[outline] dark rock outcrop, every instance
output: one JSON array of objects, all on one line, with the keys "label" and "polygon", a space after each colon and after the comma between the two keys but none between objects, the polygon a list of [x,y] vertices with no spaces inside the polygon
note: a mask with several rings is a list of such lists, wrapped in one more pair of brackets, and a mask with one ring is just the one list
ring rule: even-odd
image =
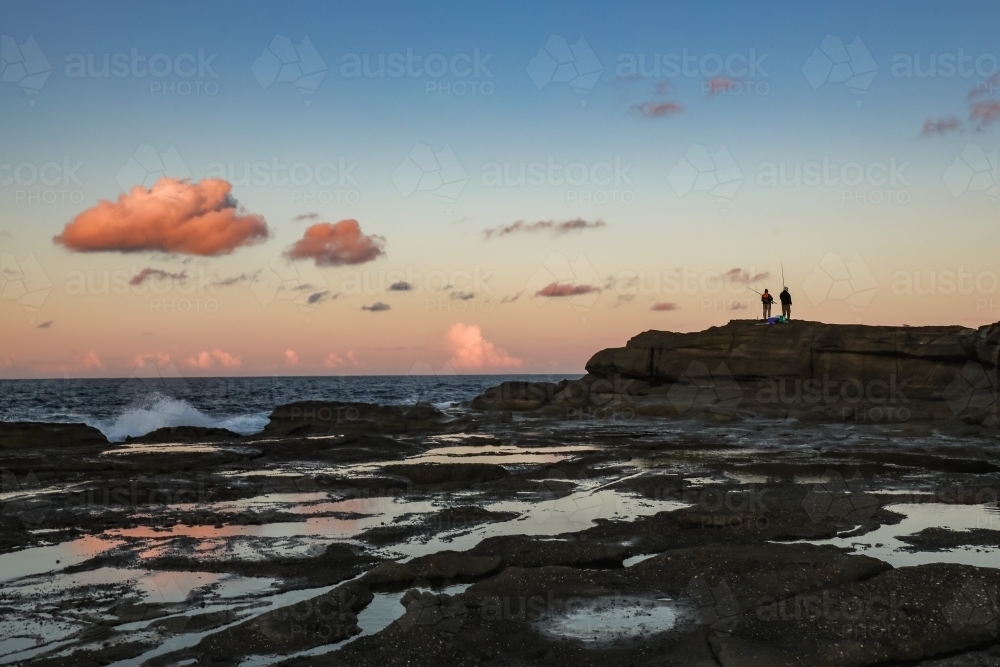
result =
[{"label": "dark rock outcrop", "polygon": [[895,422],[918,420],[950,420],[995,427],[997,420],[997,364],[1000,357],[1000,323],[973,329],[957,326],[904,327],[826,324],[804,321],[768,326],[752,320],[735,320],[726,325],[692,333],[647,331],[629,340],[624,347],[605,349],[594,355],[586,365],[587,375],[578,381],[558,383],[505,383],[482,394],[472,402],[473,409],[528,410],[567,418],[638,415],[680,417],[706,414],[720,419],[756,416],[824,421]]},{"label": "dark rock outcrop", "polygon": [[0,422],[0,448],[11,449],[40,449],[73,446],[103,446],[108,444],[107,438],[96,428],[81,423],[4,422]]},{"label": "dark rock outcrop", "polygon": [[325,401],[301,401],[276,407],[271,414],[269,422],[260,435],[265,438],[285,436],[297,436],[357,433],[398,433],[441,430],[448,420],[441,411],[430,405],[402,406],[383,406],[375,404]]}]

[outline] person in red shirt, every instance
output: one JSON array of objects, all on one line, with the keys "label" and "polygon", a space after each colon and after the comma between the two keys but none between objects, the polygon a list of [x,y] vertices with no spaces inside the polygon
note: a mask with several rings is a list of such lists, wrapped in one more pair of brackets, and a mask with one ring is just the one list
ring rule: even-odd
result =
[{"label": "person in red shirt", "polygon": [[768,290],[765,288],[762,294],[763,318],[765,320],[769,318],[771,313],[771,306],[774,301],[773,297],[769,294]]}]

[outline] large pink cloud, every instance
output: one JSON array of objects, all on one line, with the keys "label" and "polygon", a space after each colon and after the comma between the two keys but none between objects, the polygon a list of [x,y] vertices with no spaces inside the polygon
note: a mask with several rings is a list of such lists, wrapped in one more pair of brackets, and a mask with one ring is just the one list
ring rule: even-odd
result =
[{"label": "large pink cloud", "polygon": [[285,254],[292,259],[313,259],[317,265],[334,266],[366,263],[385,253],[384,248],[385,239],[380,236],[363,234],[357,221],[353,219],[346,219],[333,224],[324,222],[312,225],[305,230],[303,237],[289,248]]},{"label": "large pink cloud", "polygon": [[448,363],[457,370],[477,370],[491,368],[509,368],[522,366],[522,360],[509,355],[506,350],[497,347],[492,343],[484,339],[481,329],[478,325],[466,325],[462,323],[457,323],[450,328],[447,334],[447,345],[451,355]]},{"label": "large pink cloud", "polygon": [[232,184],[220,179],[206,179],[196,183],[163,177],[149,189],[139,186],[120,196],[116,202],[104,200],[75,217],[53,241],[71,250],[82,252],[114,251],[119,252],[156,251],[207,256],[226,254],[239,247],[253,244],[267,238],[269,233],[265,220],[261,216],[244,213],[230,194]]}]

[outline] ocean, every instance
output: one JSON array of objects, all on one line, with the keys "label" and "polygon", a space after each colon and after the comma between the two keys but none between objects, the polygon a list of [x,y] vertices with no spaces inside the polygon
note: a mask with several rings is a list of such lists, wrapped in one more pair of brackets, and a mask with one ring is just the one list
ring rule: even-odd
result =
[{"label": "ocean", "polygon": [[428,375],[416,376],[250,377],[246,378],[165,378],[0,380],[0,421],[79,422],[98,428],[112,441],[138,436],[163,427],[184,425],[225,428],[244,435],[255,434],[263,429],[273,408],[279,405],[301,400],[322,400],[379,403],[385,405],[404,405],[422,402],[445,408],[457,405],[506,380],[556,381],[580,375]]}]

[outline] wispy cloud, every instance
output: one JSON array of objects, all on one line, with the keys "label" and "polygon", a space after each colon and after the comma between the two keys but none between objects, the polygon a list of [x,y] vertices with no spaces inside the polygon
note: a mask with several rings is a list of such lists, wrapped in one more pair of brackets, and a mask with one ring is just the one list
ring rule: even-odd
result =
[{"label": "wispy cloud", "polygon": [[370,306],[366,305],[362,306],[361,310],[373,312],[381,312],[390,310],[391,308],[389,305],[382,302],[376,302]]},{"label": "wispy cloud", "polygon": [[650,310],[655,311],[671,311],[676,310],[679,308],[677,304],[672,302],[659,302],[651,306]]},{"label": "wispy cloud", "polygon": [[601,228],[607,225],[602,220],[588,221],[581,218],[577,218],[560,222],[552,220],[530,223],[520,220],[514,223],[484,230],[483,234],[488,239],[494,236],[504,236],[515,233],[529,233],[548,230],[555,235],[560,235],[583,230]]},{"label": "wispy cloud", "polygon": [[388,288],[389,291],[409,291],[413,289],[411,283],[404,281],[399,281],[391,284]]},{"label": "wispy cloud", "polygon": [[42,323],[41,323],[36,326],[37,329],[46,329],[50,328],[53,324],[55,322],[51,321],[47,321]]},{"label": "wispy cloud", "polygon": [[508,303],[512,303],[518,300],[522,294],[522,292],[519,292],[511,296],[503,296],[500,302],[501,304]]},{"label": "wispy cloud", "polygon": [[668,102],[646,102],[632,106],[637,111],[644,117],[653,118],[667,116],[684,112],[684,106],[675,102],[670,101]]},{"label": "wispy cloud", "polygon": [[296,222],[307,220],[313,220],[319,217],[319,214],[314,212],[308,212],[310,213],[305,213],[294,216],[292,220]]},{"label": "wispy cloud", "polygon": [[930,118],[924,122],[922,136],[943,135],[953,131],[960,130],[964,127],[962,121],[952,115],[939,118]]},{"label": "wispy cloud", "polygon": [[178,273],[171,273],[163,270],[150,268],[144,268],[137,274],[132,277],[128,283],[132,286],[137,286],[143,284],[148,278],[165,279],[169,279],[183,281],[187,279],[187,274],[185,270]]},{"label": "wispy cloud", "polygon": [[753,284],[770,277],[770,273],[765,271],[761,273],[753,274],[739,268],[734,268],[722,275],[726,281],[746,285]]}]

